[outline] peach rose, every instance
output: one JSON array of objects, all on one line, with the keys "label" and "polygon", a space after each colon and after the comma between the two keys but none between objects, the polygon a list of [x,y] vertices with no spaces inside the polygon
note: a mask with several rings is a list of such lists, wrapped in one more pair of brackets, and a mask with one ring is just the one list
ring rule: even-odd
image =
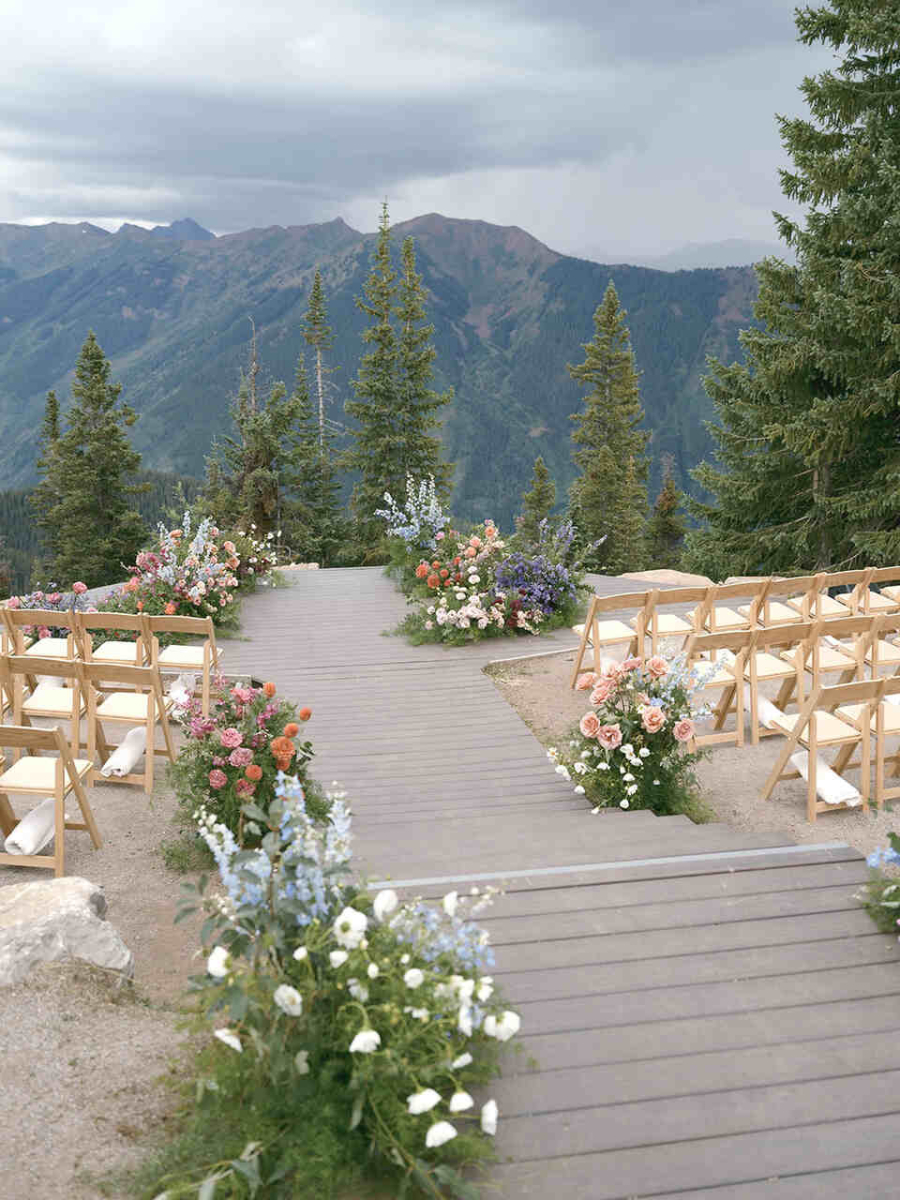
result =
[{"label": "peach rose", "polygon": [[659,707],[654,706],[643,709],[642,716],[642,724],[644,729],[651,734],[659,732],[665,724],[665,714]]},{"label": "peach rose", "polygon": [[633,671],[642,665],[642,660],[637,657],[629,657],[622,662],[620,670],[624,673]]},{"label": "peach rose", "polygon": [[592,671],[579,675],[576,684],[576,690],[588,690],[593,687],[597,681],[597,677]]},{"label": "peach rose", "polygon": [[639,708],[652,706],[652,702],[648,694],[643,692],[637,694],[636,699],[636,703]]},{"label": "peach rose", "polygon": [[473,536],[469,541],[469,546],[473,548],[477,549],[481,548],[482,544],[481,540],[477,536]]},{"label": "peach rose", "polygon": [[662,656],[657,655],[650,658],[646,664],[648,672],[653,678],[657,679],[666,675],[669,670],[669,665]]},{"label": "peach rose", "polygon": [[623,737],[621,729],[618,723],[614,724],[600,726],[596,734],[597,740],[606,750],[614,750],[622,743]]},{"label": "peach rose", "polygon": [[673,728],[673,734],[676,740],[680,742],[687,742],[694,736],[695,728],[694,723],[691,719],[685,718],[676,723]]},{"label": "peach rose", "polygon": [[475,548],[470,545],[466,548],[464,552],[465,556],[469,558],[473,558],[476,556],[476,552]]},{"label": "peach rose", "polygon": [[584,737],[589,738],[597,737],[601,728],[600,721],[594,712],[586,712],[580,720],[579,727],[581,732]]},{"label": "peach rose", "polygon": [[610,679],[601,679],[591,693],[590,700],[592,705],[599,706],[605,703],[610,696],[615,690],[616,686],[615,681]]}]

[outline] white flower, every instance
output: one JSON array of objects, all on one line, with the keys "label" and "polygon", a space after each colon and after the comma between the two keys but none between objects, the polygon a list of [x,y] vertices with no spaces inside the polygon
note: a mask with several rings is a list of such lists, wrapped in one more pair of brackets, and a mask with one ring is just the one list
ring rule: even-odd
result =
[{"label": "white flower", "polygon": [[580,756],[583,759],[590,757],[590,750],[583,750]]},{"label": "white flower", "polygon": [[466,1037],[471,1037],[473,1030],[471,1007],[468,1003],[460,1005],[458,1016],[458,1028]]},{"label": "white flower", "polygon": [[310,1070],[308,1060],[309,1052],[305,1050],[301,1050],[295,1055],[294,1064],[299,1075],[304,1075],[308,1074]]},{"label": "white flower", "polygon": [[443,908],[446,914],[452,918],[456,913],[458,902],[458,891],[452,891],[443,896]]},{"label": "white flower", "polygon": [[596,765],[598,770],[608,771],[610,768],[609,762],[603,761]]},{"label": "white flower", "polygon": [[662,782],[658,779],[654,779],[652,783],[656,786],[659,786]]},{"label": "white flower", "polygon": [[486,1002],[494,992],[491,979],[485,978],[480,984],[477,990],[477,999],[481,1002]]},{"label": "white flower", "polygon": [[629,783],[634,783],[635,776],[629,772],[624,774],[623,777],[624,782]]},{"label": "white flower", "polygon": [[619,802],[619,807],[623,809],[628,809],[630,805],[628,799],[624,799]]},{"label": "white flower", "polygon": [[396,909],[399,903],[397,893],[391,889],[387,889],[378,892],[373,902],[374,914],[377,920],[381,922]]},{"label": "white flower", "polygon": [[621,748],[622,753],[626,756],[634,755],[634,748],[632,744],[626,742]]},{"label": "white flower", "polygon": [[505,1042],[518,1033],[521,1026],[521,1020],[518,1014],[506,1009],[499,1018],[493,1015],[486,1016],[482,1027],[486,1035],[495,1038],[499,1041]]},{"label": "white flower", "polygon": [[459,1070],[469,1065],[473,1062],[473,1058],[471,1054],[466,1051],[451,1062],[451,1069]]},{"label": "white flower", "polygon": [[219,1040],[229,1047],[238,1052],[242,1052],[242,1045],[238,1036],[227,1029],[223,1028],[214,1031],[214,1036]]},{"label": "white flower", "polygon": [[555,768],[555,773],[568,780],[570,779],[570,775],[568,770],[565,765],[561,764]]},{"label": "white flower", "polygon": [[354,949],[359,946],[368,925],[368,917],[363,913],[347,905],[333,924],[334,935],[339,945],[347,949]]},{"label": "white flower", "polygon": [[442,1121],[434,1124],[430,1127],[426,1135],[426,1148],[436,1148],[451,1140],[457,1136],[457,1132],[453,1125],[446,1121]]},{"label": "white flower", "polygon": [[369,992],[367,987],[354,978],[348,979],[348,991],[353,998],[364,1004],[369,1000]]},{"label": "white flower", "polygon": [[380,970],[376,963],[370,963],[367,968],[367,974],[370,980],[374,980],[379,976]]},{"label": "white flower", "polygon": [[349,1053],[372,1053],[376,1051],[381,1042],[380,1034],[376,1031],[371,1029],[363,1029],[355,1035],[349,1047]]},{"label": "white flower", "polygon": [[429,1111],[435,1107],[442,1099],[439,1093],[435,1090],[431,1088],[427,1088],[419,1092],[412,1094],[407,1097],[408,1107],[408,1112],[413,1115],[418,1115]]},{"label": "white flower", "polygon": [[574,763],[574,768],[573,768],[576,773],[581,775],[586,774],[589,768],[587,766],[583,761],[578,761]]},{"label": "white flower", "polygon": [[626,793],[629,797],[633,795],[637,792],[638,788],[636,784],[632,784],[626,789]]},{"label": "white flower", "polygon": [[646,758],[650,756],[650,751],[647,747],[643,747],[637,752],[641,758]]},{"label": "white flower", "polygon": [[449,1103],[449,1112],[454,1113],[464,1111],[474,1106],[474,1101],[470,1094],[464,1091],[457,1091],[452,1096]]},{"label": "white flower", "polygon": [[480,577],[476,574],[470,574],[467,581],[471,584],[476,584],[480,582]]},{"label": "white flower", "polygon": [[308,950],[304,945],[296,949],[293,954],[293,958],[298,961],[302,961],[308,958]]},{"label": "white flower", "polygon": [[585,795],[585,787],[579,785],[574,788],[574,793],[578,795]]},{"label": "white flower", "polygon": [[481,1113],[481,1127],[483,1132],[492,1136],[496,1133],[498,1117],[498,1107],[496,1101],[491,1099],[482,1106]]},{"label": "white flower", "polygon": [[403,1011],[408,1014],[414,1019],[418,1020],[425,1023],[430,1019],[429,1009],[421,1007],[405,1006]]},{"label": "white flower", "polygon": [[224,948],[220,946],[215,946],[209,956],[207,962],[207,972],[215,978],[223,978],[229,973],[231,961],[231,957],[228,951]]},{"label": "white flower", "polygon": [[410,961],[410,955],[407,953],[405,953],[401,956],[400,961],[401,965],[407,965]]},{"label": "white flower", "polygon": [[343,950],[330,951],[329,958],[332,968],[337,969],[345,963],[349,957],[347,951]]},{"label": "white flower", "polygon": [[418,968],[411,968],[404,973],[404,983],[411,989],[415,989],[421,986],[425,978],[424,973]]},{"label": "white flower", "polygon": [[286,1015],[298,1017],[303,1013],[303,1002],[302,995],[293,987],[283,983],[277,987],[273,995],[273,1001]]}]

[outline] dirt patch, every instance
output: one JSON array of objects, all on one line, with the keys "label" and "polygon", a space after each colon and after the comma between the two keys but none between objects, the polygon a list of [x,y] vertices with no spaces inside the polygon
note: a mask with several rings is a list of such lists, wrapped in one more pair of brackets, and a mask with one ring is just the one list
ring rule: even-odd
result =
[{"label": "dirt patch", "polygon": [[[781,737],[768,737],[755,747],[748,743],[741,749],[728,745],[712,747],[709,756],[699,764],[698,771],[704,801],[714,810],[717,820],[746,831],[785,831],[788,841],[805,842],[843,841],[868,855],[874,848],[886,845],[888,831],[900,832],[900,805],[879,813],[873,806],[867,816],[859,809],[820,814],[815,824],[806,821],[806,784],[801,780],[780,782],[767,802],[759,794],[783,744]],[[575,653],[567,652],[491,666],[487,672],[500,691],[545,746],[562,743],[587,708],[585,693],[572,690],[569,684]],[[852,771],[848,777],[859,782]]]}]

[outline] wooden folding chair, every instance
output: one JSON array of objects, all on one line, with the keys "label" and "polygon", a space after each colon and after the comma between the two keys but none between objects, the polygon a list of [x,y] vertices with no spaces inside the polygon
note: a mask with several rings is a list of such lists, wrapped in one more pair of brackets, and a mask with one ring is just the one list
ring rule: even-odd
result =
[{"label": "wooden folding chair", "polygon": [[886,801],[900,798],[900,786],[896,782],[891,786],[886,785],[887,766],[891,764],[891,775],[895,780],[900,773],[900,751],[896,750],[889,756],[886,751],[886,738],[900,736],[900,692],[900,674],[882,680],[881,702],[875,711],[873,730],[875,737],[875,798],[878,809],[882,810]]},{"label": "wooden folding chair", "polygon": [[[50,797],[55,800],[55,834],[52,854],[24,854],[0,853],[0,865],[20,866],[53,869],[57,878],[65,874],[65,830],[87,830],[90,834],[94,847],[100,849],[102,841],[83,785],[93,766],[90,761],[73,758],[60,728],[43,729],[0,724],[0,745],[28,751],[0,775],[0,828],[7,837],[18,823],[8,798],[8,793]],[[70,792],[75,793],[83,819],[82,823],[68,820],[65,814],[65,801]],[[49,752],[49,756],[35,752]]]},{"label": "wooden folding chair", "polygon": [[629,656],[636,656],[639,645],[643,645],[643,626],[635,630],[619,619],[600,620],[603,613],[624,613],[637,607],[640,620],[648,597],[647,591],[604,597],[592,595],[584,624],[573,626],[573,632],[579,634],[580,640],[570,681],[570,687],[574,688],[580,674],[585,668],[584,659],[588,647],[592,647],[592,669],[600,671],[600,652],[604,647],[627,644]]},{"label": "wooden folding chair", "polygon": [[712,585],[707,591],[706,599],[691,615],[692,622],[699,628],[703,628],[711,633],[723,633],[750,629],[756,625],[747,616],[740,613],[732,602],[743,599],[746,603],[745,607],[752,606],[770,580],[766,579],[743,581],[727,584]]},{"label": "wooden folding chair", "polygon": [[805,596],[811,591],[815,580],[814,576],[807,577],[766,580],[753,602],[749,605],[739,607],[738,612],[754,626],[769,628],[775,626],[802,623],[804,618],[796,607],[787,602],[798,595]]},{"label": "wooden folding chair", "polygon": [[[11,651],[16,655],[30,655],[43,658],[75,658],[79,651],[77,631],[77,614],[72,610],[63,611],[28,609],[13,609],[3,606],[2,613]],[[68,631],[65,637],[39,637],[40,628],[60,628]]]},{"label": "wooden folding chair", "polygon": [[[70,727],[69,747],[72,754],[77,759],[81,748],[80,724],[86,708],[81,682],[80,665],[77,661],[59,658],[42,658],[26,655],[0,656],[0,677],[5,692],[10,696],[14,725],[31,727],[33,718],[45,718],[68,722]],[[28,680],[35,676],[43,677],[33,690],[28,690]],[[55,681],[67,680],[69,687]]]},{"label": "wooden folding chair", "polygon": [[[163,673],[177,673],[186,672],[201,674],[202,700],[202,711],[205,716],[209,711],[212,674],[219,674],[221,654],[216,645],[215,628],[211,617],[204,618],[162,615],[147,617],[150,640],[151,663]],[[174,633],[202,638],[199,646],[174,644],[160,650],[158,636],[162,633]]]},{"label": "wooden folding chair", "polygon": [[[849,583],[851,578],[862,574],[861,572],[849,572],[839,576],[832,576],[825,572],[821,572],[813,576],[813,584],[802,593],[788,597],[784,603],[796,610],[804,621],[845,617],[847,613],[846,607],[828,593],[828,587],[836,586],[833,581],[838,578],[841,583]],[[856,583],[857,579],[853,578],[851,582]]]},{"label": "wooden folding chair", "polygon": [[[797,703],[802,706],[805,696],[805,674],[812,675],[811,687],[815,689],[826,682],[824,676],[837,673],[839,683],[851,682],[855,678],[862,681],[865,677],[865,665],[871,655],[871,646],[878,635],[883,618],[862,616],[856,617],[845,616],[841,618],[820,618],[811,624],[810,636],[791,648],[781,652],[781,657],[797,669]],[[839,639],[850,639],[849,645]]]},{"label": "wooden folding chair", "polygon": [[873,586],[900,579],[900,567],[889,567],[885,568],[866,568],[852,591],[839,593],[835,598],[847,607],[853,615],[896,612],[900,605],[900,601],[890,594],[893,589],[889,588],[887,592],[873,590]]},{"label": "wooden folding chair", "polygon": [[[695,735],[693,742],[696,747],[730,742],[741,748],[744,744],[744,689],[742,685],[745,665],[753,640],[753,630],[736,630],[728,633],[707,633],[693,632],[685,649],[688,665],[700,671],[706,670],[706,677],[698,687],[698,692],[718,690],[722,695],[714,710],[714,732]],[[735,715],[735,728],[729,731],[723,728],[727,717],[732,711]]]},{"label": "wooden folding chair", "polygon": [[[82,681],[87,700],[88,752],[92,762],[91,783],[110,782],[142,785],[148,795],[153,789],[155,755],[166,755],[171,762],[175,762],[175,750],[168,718],[170,702],[163,694],[159,671],[153,666],[108,665],[101,663],[81,663]],[[100,771],[115,748],[107,739],[103,727],[104,722],[146,728],[145,766],[142,774],[132,773],[107,779]],[[155,733],[158,723],[162,727],[165,748],[156,748]],[[111,682],[125,684],[132,690],[107,692],[106,686]]]},{"label": "wooden folding chair", "polygon": [[891,582],[900,580],[900,567],[888,567],[886,568],[879,568],[874,571],[871,582],[879,584],[881,597],[890,600],[900,607],[900,584]]},{"label": "wooden folding chair", "polygon": [[[818,813],[857,806],[849,799],[832,804],[818,798],[817,784],[824,769],[841,778],[849,765],[856,748],[860,751],[860,786],[858,790],[863,810],[867,813],[870,788],[871,753],[870,723],[874,710],[878,707],[886,680],[867,680],[814,689],[798,714],[777,714],[776,724],[787,736],[761,794],[763,799],[769,799],[778,781],[802,777],[801,765],[794,759],[796,769],[787,771],[787,764],[798,752],[798,746],[806,751],[807,819],[814,823]],[[831,768],[819,760],[819,750],[835,747],[839,753]],[[846,706],[851,706],[855,716],[851,719]]]},{"label": "wooden folding chair", "polygon": [[[742,677],[735,680],[734,689],[747,687],[749,694],[751,745],[758,745],[761,737],[772,736],[780,731],[761,727],[760,712],[761,697],[760,684],[777,683],[781,686],[774,704],[779,709],[785,708],[799,687],[800,671],[795,662],[782,659],[779,653],[772,653],[787,647],[793,647],[809,639],[813,628],[812,623],[788,624],[750,630],[749,645],[744,659]],[[736,702],[733,692],[727,687],[716,710],[717,728]]]},{"label": "wooden folding chair", "polygon": [[[707,599],[708,587],[687,588],[654,589],[648,593],[643,610],[628,622],[636,633],[642,633],[638,643],[638,655],[643,656],[645,649],[645,639],[649,636],[651,656],[658,654],[660,640],[671,637],[681,637],[683,646],[697,625],[697,606],[702,607]],[[668,610],[673,606],[694,605],[694,609],[682,615]]]},{"label": "wooden folding chair", "polygon": [[[85,662],[140,666],[146,664],[149,657],[149,639],[146,616],[139,614],[97,612],[99,613],[76,613],[76,620],[81,656]],[[130,636],[120,639],[111,638],[102,640],[95,649],[93,645],[95,631],[124,633]]]}]

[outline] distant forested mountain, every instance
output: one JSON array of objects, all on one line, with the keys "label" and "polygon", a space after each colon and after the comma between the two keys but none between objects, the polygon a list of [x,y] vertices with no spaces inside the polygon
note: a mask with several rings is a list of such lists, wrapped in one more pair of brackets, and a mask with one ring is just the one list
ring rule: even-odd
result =
[{"label": "distant forested mountain", "polygon": [[[366,278],[374,235],[362,235],[340,219],[318,225],[258,229],[216,238],[190,220],[149,231],[127,225],[114,235],[90,225],[0,226],[0,484],[7,488],[29,486],[34,479],[35,441],[47,389],[56,388],[64,405],[71,371],[88,330],[93,328],[129,403],[142,415],[132,432],[146,468],[190,476],[202,475],[212,437],[228,431],[228,411],[255,321],[263,376],[290,381],[303,342],[300,329],[314,269],[321,268],[334,335],[331,417],[341,424],[362,349],[363,316],[353,303]],[[520,229],[430,214],[396,226],[396,249],[405,235],[414,235],[438,352],[436,386],[456,389],[444,429],[445,453],[457,463],[454,509],[460,516],[510,521],[537,455],[543,456],[563,496],[572,476],[569,415],[579,407],[582,393],[567,375],[566,363],[582,361],[581,345],[592,337],[592,314],[612,277],[632,332],[656,471],[663,455],[672,454],[679,483],[710,446],[702,423],[712,411],[699,383],[707,353],[730,359],[738,355],[737,332],[750,322],[757,280],[751,267],[667,273],[634,266],[606,266],[557,254]]]}]

